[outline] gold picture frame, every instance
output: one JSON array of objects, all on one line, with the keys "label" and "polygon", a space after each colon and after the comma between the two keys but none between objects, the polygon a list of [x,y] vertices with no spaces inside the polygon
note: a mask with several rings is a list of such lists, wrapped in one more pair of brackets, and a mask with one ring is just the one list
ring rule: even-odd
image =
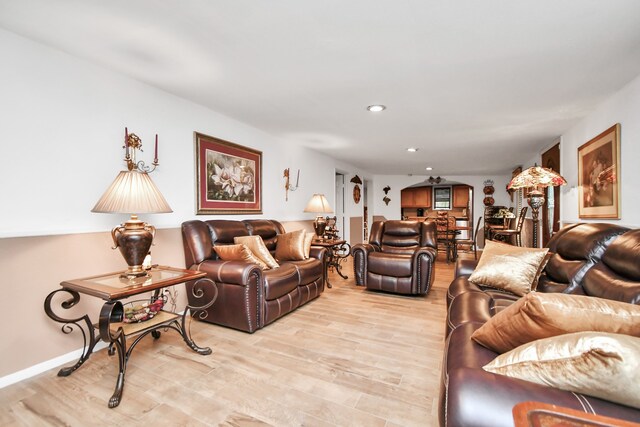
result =
[{"label": "gold picture frame", "polygon": [[578,148],[579,217],[587,219],[591,218],[608,219],[620,219],[621,188],[620,183],[620,124],[617,123]]},{"label": "gold picture frame", "polygon": [[257,150],[246,147],[196,132],[194,136],[196,156],[196,184],[197,214],[262,214],[262,152]]}]

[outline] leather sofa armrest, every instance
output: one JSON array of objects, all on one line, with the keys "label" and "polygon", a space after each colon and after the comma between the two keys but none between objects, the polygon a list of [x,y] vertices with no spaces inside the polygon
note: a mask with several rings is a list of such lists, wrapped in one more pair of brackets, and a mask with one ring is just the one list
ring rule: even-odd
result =
[{"label": "leather sofa armrest", "polygon": [[457,278],[461,276],[469,276],[473,272],[476,267],[478,262],[477,260],[463,259],[458,259],[456,263],[455,270],[455,274],[454,278]]},{"label": "leather sofa armrest", "polygon": [[435,277],[434,265],[437,257],[437,249],[432,247],[419,247],[414,253],[412,257],[413,272],[412,279],[412,284],[413,292],[423,295],[428,293]]},{"label": "leather sofa armrest", "polygon": [[250,276],[257,273],[260,278],[262,275],[262,271],[259,266],[255,264],[238,261],[206,260],[189,268],[198,271],[203,271],[207,273],[207,277],[217,283],[222,283],[246,286],[250,283]]},{"label": "leather sofa armrest", "polygon": [[326,258],[327,248],[323,247],[316,246],[312,246],[310,250],[310,255],[309,253],[310,258],[314,258],[320,260],[324,262],[325,256]]},{"label": "leather sofa armrest", "polygon": [[365,287],[366,283],[368,254],[372,252],[377,252],[381,250],[378,246],[366,243],[357,244],[352,247],[351,253],[354,259],[353,263],[356,285]]}]

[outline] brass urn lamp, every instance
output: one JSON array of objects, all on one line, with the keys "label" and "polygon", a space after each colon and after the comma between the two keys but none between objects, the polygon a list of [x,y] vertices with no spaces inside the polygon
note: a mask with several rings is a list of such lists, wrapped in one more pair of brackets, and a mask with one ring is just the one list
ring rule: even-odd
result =
[{"label": "brass urn lamp", "polygon": [[334,213],[328,202],[324,194],[318,194],[314,194],[304,210],[304,212],[309,212],[318,214],[314,222],[314,228],[316,235],[320,240],[324,234],[326,227],[326,221],[323,214],[330,213]]},{"label": "brass urn lamp", "polygon": [[147,274],[142,264],[151,247],[155,234],[155,227],[138,219],[137,213],[168,213],[172,211],[165,199],[151,179],[149,175],[158,165],[158,147],[156,134],[155,155],[152,167],[146,167],[143,161],[136,162],[135,155],[136,150],[142,151],[142,142],[135,134],[129,134],[125,128],[125,160],[128,170],[121,171],[93,208],[91,212],[106,213],[126,213],[131,215],[130,219],[122,224],[113,228],[111,233],[114,244],[113,249],[119,248],[121,253],[128,265],[128,269],[123,273],[121,277],[133,278],[143,276]]}]

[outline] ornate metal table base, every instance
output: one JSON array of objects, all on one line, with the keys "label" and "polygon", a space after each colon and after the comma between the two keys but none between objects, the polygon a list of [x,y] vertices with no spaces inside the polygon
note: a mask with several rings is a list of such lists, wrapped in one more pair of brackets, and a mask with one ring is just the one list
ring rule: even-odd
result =
[{"label": "ornate metal table base", "polygon": [[[206,310],[214,303],[218,295],[217,287],[213,281],[204,277],[196,280],[191,291],[195,299],[203,299],[207,294],[212,295],[209,301],[203,301],[203,305],[197,306],[187,305],[182,315],[166,311],[160,311],[152,319],[139,323],[123,323],[123,304],[118,300],[107,300],[102,307],[98,325],[93,325],[87,314],[77,318],[65,319],[54,312],[51,305],[54,296],[59,292],[66,292],[72,296],[60,304],[63,309],[70,309],[80,301],[80,295],[77,291],[64,288],[53,291],[46,297],[44,305],[45,312],[52,320],[64,324],[61,328],[63,333],[68,334],[72,332],[76,326],[81,332],[84,340],[83,350],[80,358],[74,365],[60,369],[57,376],[68,376],[80,367],[91,355],[98,341],[94,330],[99,329],[99,338],[109,344],[108,354],[112,356],[117,353],[119,367],[119,371],[114,392],[108,403],[109,408],[114,408],[120,404],[124,386],[127,363],[134,348],[144,337],[150,334],[156,339],[160,338],[162,329],[171,329],[177,331],[192,350],[202,355],[208,355],[212,353],[211,348],[198,346],[191,337],[190,331],[191,317],[205,318],[207,314]],[[165,292],[160,289],[155,289],[153,299],[154,301]],[[135,337],[131,343],[127,346],[127,337]],[[210,287],[211,292],[205,292],[206,287]]]},{"label": "ornate metal table base", "polygon": [[341,278],[348,279],[348,276],[344,275],[341,270],[342,268],[342,264],[351,253],[351,247],[349,243],[344,240],[317,240],[319,241],[314,240],[311,245],[321,246],[327,248],[328,255],[324,265],[325,271],[324,270],[326,284],[328,288],[332,288],[332,284],[329,282],[328,275],[329,268],[333,268]]}]

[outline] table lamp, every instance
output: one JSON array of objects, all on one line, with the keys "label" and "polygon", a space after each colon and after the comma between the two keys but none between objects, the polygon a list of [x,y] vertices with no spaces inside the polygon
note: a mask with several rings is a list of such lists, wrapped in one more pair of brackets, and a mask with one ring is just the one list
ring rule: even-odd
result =
[{"label": "table lamp", "polygon": [[324,194],[319,194],[315,193],[312,197],[303,212],[309,212],[318,214],[314,222],[314,228],[316,235],[321,239],[325,231],[326,225],[326,221],[323,214],[330,213],[334,213],[328,202]]},{"label": "table lamp", "polygon": [[135,149],[141,149],[141,140],[134,134],[128,134],[125,129],[125,144],[126,152],[125,161],[128,167],[127,171],[121,171],[93,208],[91,212],[104,213],[122,213],[131,214],[131,218],[124,223],[114,228],[111,233],[114,244],[113,249],[119,248],[121,253],[128,265],[128,269],[123,273],[121,277],[133,278],[143,276],[147,274],[142,264],[152,244],[155,233],[155,227],[138,219],[137,213],[168,213],[172,210],[148,174],[153,171],[158,164],[157,149],[157,135],[155,155],[152,168],[146,167],[142,161],[135,163]]},{"label": "table lamp", "polygon": [[538,216],[539,208],[542,207],[545,201],[544,194],[539,188],[543,188],[551,186],[558,186],[568,184],[562,176],[550,169],[541,167],[536,164],[522,172],[512,179],[507,188],[508,190],[526,188],[532,188],[527,197],[528,203],[532,209],[533,229],[533,247],[538,248]]}]

